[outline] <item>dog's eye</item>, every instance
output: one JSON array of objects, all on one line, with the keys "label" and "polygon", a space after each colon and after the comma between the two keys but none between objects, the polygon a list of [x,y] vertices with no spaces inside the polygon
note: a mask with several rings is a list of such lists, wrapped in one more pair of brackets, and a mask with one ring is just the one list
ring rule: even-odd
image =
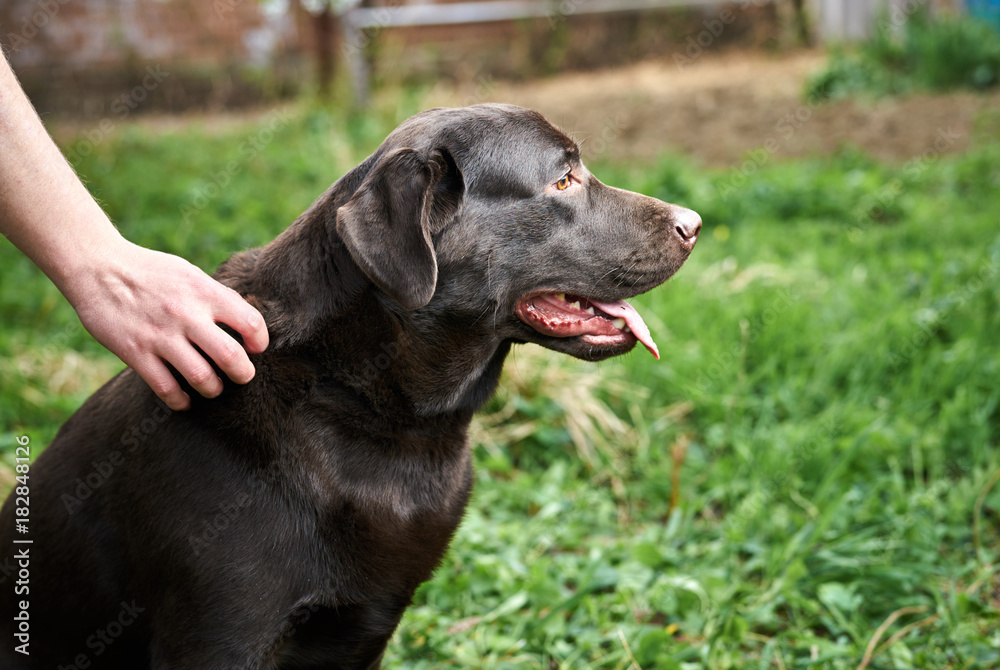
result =
[{"label": "dog's eye", "polygon": [[555,183],[555,188],[561,191],[566,190],[571,184],[571,179],[569,174],[563,176],[560,180]]}]

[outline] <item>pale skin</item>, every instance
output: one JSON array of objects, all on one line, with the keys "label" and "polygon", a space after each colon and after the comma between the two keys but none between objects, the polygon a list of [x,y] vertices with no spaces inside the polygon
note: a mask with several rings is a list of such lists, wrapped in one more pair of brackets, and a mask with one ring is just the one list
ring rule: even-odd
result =
[{"label": "pale skin", "polygon": [[[171,364],[199,394],[212,399],[223,391],[223,383],[207,360],[195,348],[196,344],[232,381],[242,384],[250,381],[256,373],[247,353],[261,353],[269,343],[266,326],[260,313],[235,292],[181,258],[135,245],[122,237],[53,142],[4,57],[0,56],[0,231],[50,278],[77,312],[84,327],[101,343],[137,372],[172,410],[188,409],[191,400],[165,365]],[[224,323],[242,336],[244,346],[218,326]]]}]

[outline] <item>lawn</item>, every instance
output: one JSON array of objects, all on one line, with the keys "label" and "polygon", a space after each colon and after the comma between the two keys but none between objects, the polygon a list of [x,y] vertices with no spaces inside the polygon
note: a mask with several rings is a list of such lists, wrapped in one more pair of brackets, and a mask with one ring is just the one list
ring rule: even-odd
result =
[{"label": "lawn", "polygon": [[[591,165],[604,181],[695,208],[707,225],[691,260],[669,284],[635,300],[664,355],[659,363],[643,351],[593,366],[530,346],[518,347],[508,362],[501,389],[473,428],[478,476],[474,501],[437,576],[419,590],[387,653],[389,668],[990,668],[1000,666],[1000,282],[1000,137],[982,136],[960,157],[930,152],[904,165],[883,165],[848,147],[834,156],[754,167],[744,181],[729,170],[707,171],[669,155],[653,165]],[[337,177],[361,160],[413,105],[405,102],[366,116],[341,115],[303,106],[276,109],[240,126],[168,129],[122,126],[94,146],[81,134],[65,143],[79,170],[126,237],[138,243],[182,255],[208,270],[237,250],[268,242]],[[45,277],[4,240],[0,243],[0,487],[10,488],[15,436],[28,435],[37,453],[74,409],[122,365],[81,330],[73,312]]]}]

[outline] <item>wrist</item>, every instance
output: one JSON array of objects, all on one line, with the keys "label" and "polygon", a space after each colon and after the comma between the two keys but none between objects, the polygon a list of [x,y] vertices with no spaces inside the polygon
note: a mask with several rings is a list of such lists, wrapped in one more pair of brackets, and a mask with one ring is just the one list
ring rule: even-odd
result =
[{"label": "wrist", "polygon": [[124,261],[132,255],[132,244],[122,237],[101,212],[104,222],[102,226],[82,227],[95,233],[86,239],[66,240],[60,243],[61,252],[49,258],[49,268],[44,268],[46,273],[78,313],[90,295],[97,290],[107,291],[114,288],[114,284],[124,282],[123,272],[127,265]]}]

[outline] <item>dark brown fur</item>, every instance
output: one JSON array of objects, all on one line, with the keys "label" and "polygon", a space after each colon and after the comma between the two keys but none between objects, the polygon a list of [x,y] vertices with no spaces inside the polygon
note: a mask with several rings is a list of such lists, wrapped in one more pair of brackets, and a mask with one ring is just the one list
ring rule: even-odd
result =
[{"label": "dark brown fur", "polygon": [[[338,181],[272,244],[234,256],[220,267],[216,278],[241,292],[264,313],[272,337],[268,351],[253,357],[257,376],[246,386],[229,384],[217,400],[199,399],[187,412],[169,412],[131,369],[109,381],[72,416],[31,469],[30,657],[12,652],[14,602],[11,578],[2,587],[0,667],[14,670],[71,667],[167,670],[374,668],[414,591],[436,568],[467,505],[473,479],[465,434],[472,415],[492,394],[511,344],[531,341],[592,361],[616,355],[634,346],[604,347],[538,334],[515,317],[514,301],[532,291],[558,290],[610,301],[644,292],[666,280],[685,260],[694,242],[677,237],[673,205],[604,186],[583,169],[574,143],[535,113],[508,105],[424,112],[401,125],[369,159]],[[546,191],[568,164],[584,176],[586,192],[571,202]],[[0,516],[4,559],[13,563],[14,506],[9,499]]]}]

